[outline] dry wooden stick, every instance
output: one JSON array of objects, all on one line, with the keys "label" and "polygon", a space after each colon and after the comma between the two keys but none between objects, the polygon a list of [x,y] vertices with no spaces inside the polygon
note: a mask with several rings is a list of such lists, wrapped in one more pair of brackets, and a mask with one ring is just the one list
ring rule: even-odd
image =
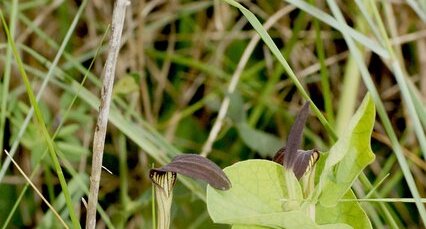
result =
[{"label": "dry wooden stick", "polygon": [[105,66],[104,77],[101,93],[101,98],[98,118],[94,134],[93,147],[92,166],[90,180],[90,189],[88,201],[86,224],[86,228],[90,229],[94,229],[96,225],[96,210],[102,164],[103,153],[110,105],[115,73],[115,67],[120,46],[122,33],[124,22],[126,6],[127,6],[131,3],[127,0],[117,0],[114,7],[112,22],[112,32],[109,44],[109,51]]}]

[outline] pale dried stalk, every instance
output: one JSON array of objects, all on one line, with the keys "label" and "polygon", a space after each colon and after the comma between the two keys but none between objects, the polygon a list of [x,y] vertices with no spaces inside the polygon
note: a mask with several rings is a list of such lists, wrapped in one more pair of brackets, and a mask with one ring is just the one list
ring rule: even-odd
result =
[{"label": "pale dried stalk", "polygon": [[131,3],[127,0],[117,0],[114,7],[112,21],[112,32],[109,44],[109,51],[105,66],[104,77],[101,93],[101,98],[98,118],[95,130],[93,144],[93,151],[92,166],[90,180],[90,189],[88,201],[86,224],[86,228],[90,229],[94,229],[96,224],[96,210],[101,172],[102,168],[102,163],[104,144],[106,133],[112,91],[114,80],[116,63],[121,41],[121,39],[124,22],[126,6]]}]

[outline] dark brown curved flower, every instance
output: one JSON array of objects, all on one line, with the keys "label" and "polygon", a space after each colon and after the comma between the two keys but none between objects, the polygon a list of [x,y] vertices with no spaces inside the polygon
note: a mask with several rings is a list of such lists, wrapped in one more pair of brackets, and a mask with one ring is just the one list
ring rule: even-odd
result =
[{"label": "dark brown curved flower", "polygon": [[276,162],[282,164],[286,169],[294,172],[295,176],[299,179],[307,172],[312,168],[319,158],[320,155],[318,151],[314,149],[312,150],[306,150],[308,151],[297,149],[300,147],[303,135],[303,131],[307,118],[309,114],[309,107],[310,103],[308,100],[304,105],[296,117],[296,119],[290,130],[286,146],[278,150],[273,159]]}]

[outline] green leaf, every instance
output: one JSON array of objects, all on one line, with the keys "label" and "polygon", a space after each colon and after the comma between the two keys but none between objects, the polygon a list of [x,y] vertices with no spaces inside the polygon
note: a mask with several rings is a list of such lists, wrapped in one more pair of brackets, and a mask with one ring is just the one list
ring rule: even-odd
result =
[{"label": "green leaf", "polygon": [[[232,184],[232,188],[227,191],[220,191],[208,186],[207,191],[207,203],[208,211],[213,221],[217,223],[235,224],[240,225],[234,228],[242,228],[242,225],[249,225],[264,226],[255,228],[262,228],[266,227],[275,228],[284,228],[288,229],[297,228],[352,228],[345,224],[331,225],[317,225],[305,214],[305,210],[301,209],[283,212],[284,199],[288,198],[287,188],[285,186],[285,177],[283,174],[283,167],[275,162],[264,160],[247,160],[233,165],[224,169]],[[302,192],[299,183],[294,183],[296,192],[298,198],[302,199]]]},{"label": "green leaf", "polygon": [[56,137],[57,138],[65,138],[71,136],[75,136],[76,132],[82,127],[78,124],[70,124],[62,127],[59,131]]},{"label": "green leaf", "polygon": [[[320,204],[317,204],[316,209],[316,219],[318,224],[346,223],[346,224],[350,225],[355,229],[364,229],[373,228],[366,214],[361,207],[359,203],[354,201],[355,202],[339,202],[336,206],[330,207],[325,207]],[[349,199],[357,199],[353,193],[350,189],[342,198]]]},{"label": "green leaf", "polygon": [[114,87],[113,91],[114,95],[121,94],[128,94],[133,92],[138,91],[139,88],[137,83],[136,82],[136,81],[132,76],[128,75],[129,76],[125,76],[119,80],[118,81],[114,86]]},{"label": "green leaf", "polygon": [[73,161],[79,161],[83,155],[89,155],[89,153],[90,153],[88,149],[78,144],[65,142],[66,141],[59,141],[57,142],[56,143],[58,148],[64,155],[68,160]]},{"label": "green leaf", "polygon": [[230,104],[227,116],[230,117],[233,122],[237,124],[240,123],[246,122],[246,113],[244,109],[244,101],[241,95],[237,90],[235,93],[229,94],[230,100]]},{"label": "green leaf", "polygon": [[368,94],[364,99],[362,103],[348,125],[345,132],[331,149],[324,166],[324,169],[321,176],[318,190],[321,194],[320,199],[320,203],[325,206],[335,206],[338,200],[344,196],[363,169],[374,160],[375,156],[372,151],[370,145],[370,140],[375,118],[375,107],[370,95]]},{"label": "green leaf", "polygon": [[268,156],[272,158],[277,151],[283,146],[283,142],[278,138],[268,133],[255,129],[251,127],[246,123],[240,123],[236,125],[239,134],[243,141],[250,149],[254,150],[264,157]]}]

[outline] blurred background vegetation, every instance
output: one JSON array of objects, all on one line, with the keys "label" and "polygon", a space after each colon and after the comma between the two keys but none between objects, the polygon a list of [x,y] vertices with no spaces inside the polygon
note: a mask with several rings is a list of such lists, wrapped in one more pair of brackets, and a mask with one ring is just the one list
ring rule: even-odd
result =
[{"label": "blurred background vegetation", "polygon": [[[241,11],[225,2],[217,0],[186,1],[170,0],[132,0],[127,12],[121,50],[119,55],[103,165],[112,172],[103,171],[98,201],[104,213],[99,219],[97,227],[152,228],[151,186],[147,171],[154,165],[158,167],[180,153],[203,153],[223,168],[238,161],[254,158],[270,158],[284,144],[294,116],[307,98],[311,99],[325,117],[328,124],[319,121],[318,112],[309,117],[304,138],[304,148],[327,152],[340,133],[368,90],[372,94],[378,107],[378,114],[371,144],[377,158],[353,188],[360,199],[373,190],[369,198],[396,198],[396,202],[362,203],[375,228],[422,228],[425,217],[424,204],[402,203],[398,198],[426,197],[425,127],[426,65],[426,3],[420,0],[364,1],[240,1],[262,23],[269,23],[267,32],[292,70],[282,65],[263,41],[256,42],[256,31]],[[87,192],[92,139],[99,101],[101,78],[108,46],[109,25],[112,17],[113,1],[7,0],[0,2],[0,7],[16,44],[35,93],[41,94],[38,103],[46,125],[52,136],[81,224],[85,224],[85,208],[80,198],[87,198]],[[0,31],[0,149],[7,149],[36,186],[66,221],[70,222],[57,176],[46,150],[46,145],[35,119],[31,117],[29,100],[3,27]],[[51,229],[60,223],[3,152],[0,152],[0,225],[4,228],[38,227]],[[172,210],[172,228],[229,228],[211,222],[204,202],[205,183],[185,180],[177,183]],[[216,122],[220,125],[217,134],[211,131]],[[219,113],[221,109],[227,113],[222,119]],[[295,86],[298,81],[306,92]],[[293,72],[297,78],[290,78]]]}]

